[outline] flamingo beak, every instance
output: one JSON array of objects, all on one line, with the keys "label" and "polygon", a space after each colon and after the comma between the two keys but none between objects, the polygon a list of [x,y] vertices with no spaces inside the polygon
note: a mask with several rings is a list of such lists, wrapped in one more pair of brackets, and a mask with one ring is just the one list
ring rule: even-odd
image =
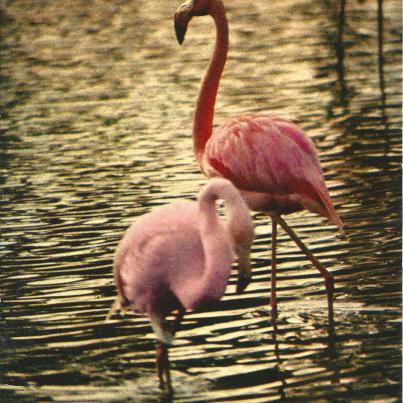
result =
[{"label": "flamingo beak", "polygon": [[247,253],[245,253],[239,254],[238,259],[238,278],[237,282],[236,291],[239,294],[243,292],[251,281],[251,269],[250,256],[248,251]]},{"label": "flamingo beak", "polygon": [[193,16],[192,11],[193,5],[193,1],[188,1],[181,5],[177,10],[174,17],[174,24],[176,35],[177,41],[181,46],[184,41],[188,25]]}]

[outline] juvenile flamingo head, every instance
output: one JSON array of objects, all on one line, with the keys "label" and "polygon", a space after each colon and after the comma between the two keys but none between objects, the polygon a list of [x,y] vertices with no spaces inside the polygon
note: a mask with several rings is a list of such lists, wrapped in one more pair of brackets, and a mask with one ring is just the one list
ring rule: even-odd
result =
[{"label": "juvenile flamingo head", "polygon": [[[246,210],[242,213],[245,218],[239,221],[240,216],[238,214],[229,221],[229,226],[231,230],[234,243],[234,247],[238,263],[238,278],[236,286],[236,293],[242,293],[251,281],[251,263],[250,259],[251,249],[254,237],[254,228],[248,213],[246,217]],[[234,221],[238,221],[235,224]]]},{"label": "juvenile flamingo head", "polygon": [[177,10],[174,17],[174,23],[176,35],[179,44],[182,44],[184,40],[189,22],[195,16],[201,16],[208,15],[210,10],[210,0],[191,0],[182,4]]},{"label": "juvenile flamingo head", "polygon": [[223,178],[215,178],[214,181],[220,184],[222,192],[226,193],[224,199],[227,204],[228,219],[227,223],[227,227],[238,262],[238,270],[237,293],[243,292],[251,280],[251,264],[250,259],[251,249],[254,238],[254,225],[249,213],[249,210],[241,195],[231,182]]},{"label": "juvenile flamingo head", "polygon": [[251,280],[251,267],[250,256],[251,251],[250,249],[250,245],[245,244],[241,246],[237,246],[236,252],[238,259],[238,277],[236,287],[236,293],[242,293],[249,284]]}]

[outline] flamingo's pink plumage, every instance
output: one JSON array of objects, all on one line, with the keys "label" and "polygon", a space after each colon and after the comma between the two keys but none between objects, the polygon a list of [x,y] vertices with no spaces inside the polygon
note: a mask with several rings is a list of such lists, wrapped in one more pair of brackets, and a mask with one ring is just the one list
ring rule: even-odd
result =
[{"label": "flamingo's pink plumage", "polygon": [[253,210],[269,213],[273,220],[272,291],[271,300],[274,316],[276,312],[275,279],[277,222],[279,223],[299,246],[323,275],[328,295],[329,315],[331,322],[333,317],[333,277],[316,259],[280,216],[305,209],[326,217],[341,229],[343,225],[335,210],[325,183],[315,146],[309,137],[291,121],[275,116],[259,114],[234,118],[220,126],[213,132],[214,107],[220,79],[226,62],[229,42],[228,24],[223,0],[190,0],[182,5],[175,14],[175,29],[179,43],[183,42],[188,24],[194,16],[210,15],[214,19],[216,30],[216,41],[212,56],[198,95],[193,124],[194,151],[196,159],[207,177],[221,176],[230,180],[241,192],[249,207]]},{"label": "flamingo's pink plumage", "polygon": [[[249,210],[237,189],[226,179],[218,178],[211,181],[202,189],[197,202],[185,201],[162,207],[144,216],[128,229],[117,248],[114,261],[114,277],[118,292],[118,297],[109,315],[113,314],[115,310],[127,307],[135,311],[146,313],[158,338],[162,343],[157,353],[160,384],[164,385],[162,371],[166,373],[168,387],[170,388],[169,372],[166,345],[170,344],[174,333],[166,323],[165,317],[173,311],[178,309],[180,318],[186,309],[193,310],[200,309],[220,299],[224,293],[230,274],[232,264],[237,256],[241,278],[250,276],[249,256],[254,234],[252,221],[249,215]],[[216,210],[215,202],[219,198],[224,200],[228,213],[228,218],[226,224],[221,220]]]},{"label": "flamingo's pink plumage", "polygon": [[221,176],[228,178],[241,190],[244,197],[251,209],[272,214],[287,214],[305,209],[326,217],[333,223],[341,228],[342,224],[334,208],[328,193],[324,180],[316,149],[312,141],[298,126],[283,118],[267,115],[249,115],[230,120],[218,128],[207,142],[201,162],[202,169],[208,177]]}]

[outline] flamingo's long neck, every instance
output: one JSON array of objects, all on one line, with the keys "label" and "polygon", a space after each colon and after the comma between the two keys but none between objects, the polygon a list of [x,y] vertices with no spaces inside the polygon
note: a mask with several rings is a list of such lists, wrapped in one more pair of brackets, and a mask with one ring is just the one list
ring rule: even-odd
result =
[{"label": "flamingo's long neck", "polygon": [[219,299],[223,294],[231,271],[232,255],[233,251],[229,243],[228,235],[218,216],[215,205],[217,196],[211,194],[200,199],[199,210],[199,229],[204,251],[204,270],[197,285],[192,292],[194,300],[199,304],[204,304]]},{"label": "flamingo's long neck", "polygon": [[[236,243],[243,237],[253,236],[253,226],[248,209],[241,196],[233,187],[230,183],[221,179],[210,181],[209,186],[201,194],[198,199],[199,207],[198,213],[199,231],[204,253],[204,270],[198,281],[197,285],[193,284],[191,288],[191,296],[192,302],[195,306],[217,300],[223,295],[231,272],[231,265],[235,257],[236,247]],[[222,223],[216,209],[216,202],[218,198],[224,200],[227,212],[227,223]]]},{"label": "flamingo's long neck", "polygon": [[214,113],[214,107],[220,79],[225,65],[228,49],[229,40],[228,39],[228,24],[224,7],[221,1],[213,2],[214,5],[210,11],[210,15],[214,18],[216,29],[216,38],[214,51],[211,58],[208,69],[203,79],[201,87],[198,95],[195,112],[193,129],[194,151],[196,158],[199,163],[201,159],[207,142],[212,133]]},{"label": "flamingo's long neck", "polygon": [[[204,260],[204,264],[203,271],[195,283],[194,279],[189,286],[181,290],[182,295],[181,302],[187,302],[187,308],[195,309],[201,306],[220,299],[224,293],[231,271],[231,267],[234,257],[234,250],[228,229],[221,221],[216,209],[216,202],[218,198],[223,199],[227,208],[229,218],[233,216],[235,212],[234,189],[223,188],[221,179],[210,181],[208,186],[203,190],[198,199],[198,228],[203,250]],[[183,300],[185,296],[186,301]]]}]

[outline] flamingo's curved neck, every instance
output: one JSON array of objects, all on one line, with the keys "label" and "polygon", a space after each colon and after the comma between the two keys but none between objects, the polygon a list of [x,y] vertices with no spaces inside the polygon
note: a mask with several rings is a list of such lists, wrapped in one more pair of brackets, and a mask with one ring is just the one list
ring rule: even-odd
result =
[{"label": "flamingo's curved neck", "polygon": [[[214,181],[200,195],[198,200],[199,204],[198,217],[199,230],[204,252],[204,271],[197,285],[192,290],[192,298],[200,304],[219,299],[224,293],[231,271],[231,265],[234,259],[238,242],[242,239],[246,239],[253,238],[253,226],[248,209],[241,196],[231,185],[220,182]],[[216,209],[216,203],[217,199],[223,199],[227,212],[227,219],[225,223],[221,221]]]},{"label": "flamingo's curved neck", "polygon": [[225,65],[228,49],[229,40],[228,39],[228,24],[224,4],[220,1],[212,2],[213,5],[210,10],[210,14],[214,20],[216,28],[216,36],[215,47],[209,65],[208,69],[203,79],[197,100],[194,118],[193,133],[194,151],[197,161],[200,162],[206,143],[211,135],[212,131],[214,114],[214,108],[219,82]]},{"label": "flamingo's curved neck", "polygon": [[199,229],[204,251],[204,271],[197,285],[193,290],[193,296],[199,304],[209,303],[209,300],[219,299],[224,292],[228,279],[230,275],[232,258],[232,248],[230,247],[228,235],[217,214],[215,203],[217,198],[215,194],[208,197],[204,197],[199,206]]},{"label": "flamingo's curved neck", "polygon": [[[221,220],[217,212],[216,202],[218,198],[223,199],[228,213],[228,219],[231,220],[238,210],[237,205],[243,202],[238,194],[231,188],[226,185],[216,181],[212,181],[199,196],[198,201],[198,227],[204,254],[204,265],[203,272],[199,278],[198,282],[190,287],[191,293],[189,297],[190,306],[199,306],[207,304],[220,298],[224,293],[231,271],[231,267],[234,257],[234,247],[229,228]],[[240,211],[242,216],[245,211]]]}]

